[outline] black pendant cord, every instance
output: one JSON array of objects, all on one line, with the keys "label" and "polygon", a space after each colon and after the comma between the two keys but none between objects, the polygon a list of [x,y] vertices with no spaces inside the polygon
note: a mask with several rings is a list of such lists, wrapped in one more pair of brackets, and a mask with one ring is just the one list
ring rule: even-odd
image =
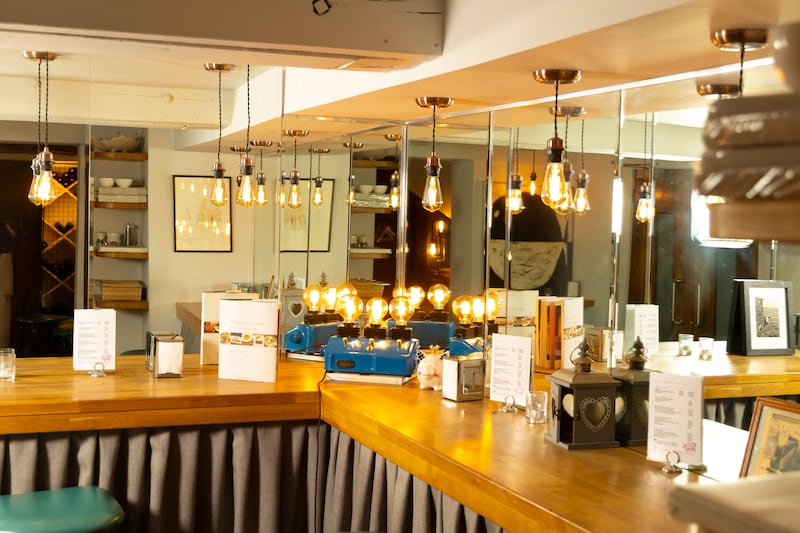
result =
[{"label": "black pendant cord", "polygon": [[41,59],[38,62],[38,112],[37,135],[37,154],[41,152],[41,126],[42,104],[42,94],[41,71]]},{"label": "black pendant cord", "polygon": [[322,152],[318,153],[318,171],[317,173],[319,177],[321,174],[321,153]]},{"label": "black pendant cord", "polygon": [[740,45],[740,62],[739,79],[738,96],[741,98],[743,95],[743,67],[745,52],[745,44],[743,41]]},{"label": "black pendant cord", "polygon": [[558,135],[557,126],[557,119],[559,110],[558,109],[558,102],[559,82],[557,79],[554,83],[555,93],[555,99],[554,114],[553,112],[554,118],[554,127],[555,137],[559,136]]},{"label": "black pendant cord", "polygon": [[221,69],[218,69],[218,134],[218,141],[217,160],[220,161],[221,159],[221,147],[222,125],[222,113],[221,90],[221,79],[222,73]]},{"label": "black pendant cord", "polygon": [[519,128],[517,127],[514,131],[514,136],[512,140],[514,164],[514,174],[518,176],[519,174]]},{"label": "black pendant cord", "polygon": [[647,151],[648,145],[647,141],[648,119],[648,114],[645,112],[644,123],[643,157],[644,179],[644,183],[648,185],[649,190],[648,169],[648,164]]},{"label": "black pendant cord", "polygon": [[262,174],[263,174],[263,148],[261,148],[260,151],[260,160],[259,169]]},{"label": "black pendant cord", "polygon": [[563,156],[565,160],[568,158],[568,140],[569,122],[569,118],[570,118],[569,114],[565,114],[565,131]]},{"label": "black pendant cord", "polygon": [[585,122],[583,118],[581,121],[581,169],[585,171],[584,146],[584,140]]},{"label": "black pendant cord", "polygon": [[248,63],[247,68],[247,78],[246,82],[247,90],[247,125],[246,140],[245,149],[248,153],[250,149],[250,133],[251,117],[250,94],[250,66]]},{"label": "black pendant cord", "polygon": [[294,136],[294,153],[293,168],[296,169],[297,167],[297,138],[298,137]]},{"label": "black pendant cord", "polygon": [[45,95],[45,137],[44,144],[46,148],[48,146],[49,132],[49,67],[49,61],[45,60],[46,68],[46,72]]},{"label": "black pendant cord", "polygon": [[436,135],[436,105],[433,105],[432,108],[433,113],[432,136],[432,152],[435,153]]}]

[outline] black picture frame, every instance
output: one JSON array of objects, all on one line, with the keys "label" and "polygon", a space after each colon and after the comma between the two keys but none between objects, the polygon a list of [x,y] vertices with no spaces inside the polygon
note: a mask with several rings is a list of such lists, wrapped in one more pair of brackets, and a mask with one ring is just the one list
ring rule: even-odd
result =
[{"label": "black picture frame", "polygon": [[232,237],[233,230],[230,199],[231,177],[224,177],[229,199],[225,206],[214,206],[210,200],[210,194],[214,184],[214,178],[209,176],[173,175],[173,218],[174,252],[215,252],[232,253]]},{"label": "black picture frame", "polygon": [[795,349],[794,331],[791,322],[793,316],[792,307],[792,283],[787,281],[740,279],[735,279],[732,302],[732,315],[728,339],[728,353],[751,356],[766,355],[789,355],[794,353]]}]

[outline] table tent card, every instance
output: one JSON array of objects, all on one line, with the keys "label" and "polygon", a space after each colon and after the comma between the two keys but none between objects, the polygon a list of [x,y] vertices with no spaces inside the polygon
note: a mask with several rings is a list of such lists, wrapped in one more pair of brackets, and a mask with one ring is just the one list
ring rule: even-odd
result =
[{"label": "table tent card", "polygon": [[102,371],[115,370],[116,346],[116,311],[112,309],[76,309],[74,313],[73,340],[73,370],[100,370],[99,366],[102,365]]},{"label": "table tent card", "polygon": [[223,299],[220,301],[218,378],[223,379],[236,379],[252,381],[276,382],[278,353],[279,313],[280,305],[278,300],[234,300]]},{"label": "table tent card", "polygon": [[649,391],[647,459],[667,463],[679,463],[691,465],[702,465],[702,421],[704,408],[703,391],[703,377],[694,375],[686,376],[657,372],[650,374]]},{"label": "table tent card", "polygon": [[255,293],[247,293],[236,291],[205,291],[202,293],[201,308],[201,314],[202,334],[200,350],[200,361],[201,365],[218,365],[219,328],[220,312],[220,302],[222,299],[237,300],[252,300],[259,296]]},{"label": "table tent card", "polygon": [[617,357],[623,357],[633,344],[637,337],[641,339],[649,356],[657,355],[659,351],[659,306],[652,304],[627,304],[626,307],[623,349],[617,353]]},{"label": "table tent card", "polygon": [[508,335],[496,333],[492,338],[492,354],[490,372],[490,400],[506,403],[507,398],[513,397],[515,405],[525,406],[525,392],[530,389],[531,363],[531,344],[530,339],[522,336]]}]

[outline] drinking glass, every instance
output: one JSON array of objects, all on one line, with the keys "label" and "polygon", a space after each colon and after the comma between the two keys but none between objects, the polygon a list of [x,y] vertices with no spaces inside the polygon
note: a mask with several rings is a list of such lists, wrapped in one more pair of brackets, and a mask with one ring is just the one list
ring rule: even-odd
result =
[{"label": "drinking glass", "polygon": [[526,394],[526,406],[525,413],[527,424],[539,424],[547,422],[548,393],[545,391],[528,391]]},{"label": "drinking glass", "polygon": [[15,379],[16,370],[15,351],[13,348],[0,348],[0,381],[6,381],[13,382]]}]

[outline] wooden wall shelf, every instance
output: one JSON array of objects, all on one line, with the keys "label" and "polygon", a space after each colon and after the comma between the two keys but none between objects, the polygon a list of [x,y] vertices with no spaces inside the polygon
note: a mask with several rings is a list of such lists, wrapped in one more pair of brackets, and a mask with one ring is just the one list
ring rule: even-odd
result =
[{"label": "wooden wall shelf", "polygon": [[140,260],[148,260],[148,252],[112,252],[104,251],[102,252],[94,251],[93,254],[94,257],[99,257],[117,259]]},{"label": "wooden wall shelf", "polygon": [[147,301],[121,301],[103,300],[96,296],[94,300],[95,306],[99,308],[105,308],[123,310],[139,310],[143,311],[147,310],[149,306]]},{"label": "wooden wall shelf", "polygon": [[147,202],[105,202],[91,201],[91,208],[122,209],[144,210],[147,209]]},{"label": "wooden wall shelf", "polygon": [[106,160],[131,161],[146,161],[148,158],[148,154],[140,152],[114,152],[92,151],[90,155],[91,159]]}]

